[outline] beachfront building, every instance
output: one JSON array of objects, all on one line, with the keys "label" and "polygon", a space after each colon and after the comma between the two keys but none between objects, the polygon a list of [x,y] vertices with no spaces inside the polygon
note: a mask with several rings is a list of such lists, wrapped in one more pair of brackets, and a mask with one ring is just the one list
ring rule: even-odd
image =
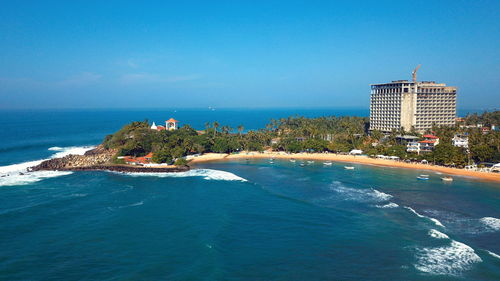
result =
[{"label": "beachfront building", "polygon": [[457,147],[462,147],[466,149],[468,149],[468,136],[464,135],[458,135],[458,134],[454,136],[452,140],[452,144]]},{"label": "beachfront building", "polygon": [[435,149],[435,146],[439,144],[439,139],[438,137],[433,135],[428,134],[423,136],[424,140],[418,141],[412,141],[407,143],[407,147],[406,151],[415,153],[419,154],[423,152],[430,152]]},{"label": "beachfront building", "polygon": [[157,131],[168,130],[174,130],[178,129],[178,123],[180,122],[172,118],[168,119],[170,120],[165,121],[165,126],[158,125],[157,126],[155,122],[153,122],[150,128],[153,130],[159,130]]},{"label": "beachfront building", "polygon": [[448,86],[443,83],[438,83],[431,81],[426,81],[416,82],[416,73],[418,68],[413,71],[413,81],[403,80],[393,81],[389,83],[375,84],[371,84],[370,117],[370,130],[377,130],[388,133],[394,129],[399,130],[402,128],[406,131],[410,131],[413,128],[420,133],[432,128],[433,125],[444,125],[451,126],[455,124],[456,112],[456,102],[457,88]]}]

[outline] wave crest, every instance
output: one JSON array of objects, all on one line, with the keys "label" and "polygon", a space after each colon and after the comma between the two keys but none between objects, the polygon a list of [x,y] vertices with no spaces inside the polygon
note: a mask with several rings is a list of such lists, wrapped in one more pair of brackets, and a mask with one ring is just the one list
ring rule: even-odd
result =
[{"label": "wave crest", "polygon": [[[70,174],[73,172],[65,171],[46,171],[26,172],[29,167],[35,166],[48,159],[41,159],[43,160],[38,160],[9,165],[0,167],[0,186],[7,186],[24,185],[34,183],[46,178],[56,177]],[[54,151],[60,151],[51,156],[51,158],[63,157],[70,154],[76,154],[81,155],[95,147],[89,146],[85,146],[79,147],[73,146],[71,147],[52,147],[47,150]]]},{"label": "wave crest", "polygon": [[206,180],[214,180],[235,181],[239,181],[246,182],[247,180],[232,173],[224,171],[211,169],[193,169],[185,172],[167,173],[123,173],[132,176],[142,176],[167,177],[202,177]]},{"label": "wave crest", "polygon": [[338,193],[342,196],[344,200],[349,200],[361,202],[382,202],[390,200],[393,196],[377,190],[372,188],[366,189],[349,188],[344,186],[341,182],[335,181],[331,186],[331,190],[332,190]]},{"label": "wave crest", "polygon": [[492,217],[484,217],[480,219],[481,224],[482,223],[493,230],[496,231],[500,230],[500,219]]},{"label": "wave crest", "polygon": [[418,248],[416,256],[418,262],[414,265],[417,270],[431,274],[438,275],[451,275],[458,276],[462,272],[471,268],[476,263],[482,262],[482,260],[471,247],[463,243],[452,240],[449,246],[436,247],[430,248]]},{"label": "wave crest", "polygon": [[428,234],[432,237],[434,238],[441,239],[449,239],[449,236],[437,230],[433,229],[431,229]]}]

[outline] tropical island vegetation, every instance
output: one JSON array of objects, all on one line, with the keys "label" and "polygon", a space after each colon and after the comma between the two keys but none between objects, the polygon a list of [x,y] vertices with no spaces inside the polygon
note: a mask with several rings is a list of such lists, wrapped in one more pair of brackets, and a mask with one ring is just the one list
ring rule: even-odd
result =
[{"label": "tropical island vegetation", "polygon": [[[172,163],[174,160],[176,165],[186,165],[185,156],[210,152],[219,153],[237,153],[241,151],[257,151],[270,150],[294,153],[301,152],[316,152],[346,153],[356,148],[368,155],[392,155],[404,160],[425,160],[440,165],[450,165],[461,167],[473,162],[500,162],[500,133],[497,129],[486,132],[482,128],[500,124],[500,111],[468,115],[454,126],[435,126],[426,133],[431,133],[439,137],[440,141],[432,151],[418,154],[406,151],[406,143],[398,137],[407,134],[423,139],[423,134],[394,130],[389,135],[376,131],[368,132],[369,122],[368,117],[331,117],[308,118],[297,116],[271,120],[263,129],[246,131],[242,125],[235,129],[217,122],[206,123],[204,131],[197,131],[187,124],[176,130],[151,130],[148,121],[131,122],[114,134],[106,136],[103,143],[104,148],[118,151],[112,161],[117,164],[123,164],[122,156],[140,157],[152,152],[152,161],[156,163]],[[456,134],[467,135],[469,140],[468,149],[454,146],[451,141]]]}]

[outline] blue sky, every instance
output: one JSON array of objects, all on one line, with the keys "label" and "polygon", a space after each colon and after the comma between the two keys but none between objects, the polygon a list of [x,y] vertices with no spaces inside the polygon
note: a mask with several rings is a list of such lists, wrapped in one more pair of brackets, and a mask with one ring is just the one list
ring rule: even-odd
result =
[{"label": "blue sky", "polygon": [[419,80],[433,80],[459,87],[459,108],[500,108],[500,24],[498,18],[500,1],[456,1],[156,1],[3,1],[0,16],[0,108],[88,108],[209,107],[369,107],[369,84],[411,78],[411,70],[420,63]]}]

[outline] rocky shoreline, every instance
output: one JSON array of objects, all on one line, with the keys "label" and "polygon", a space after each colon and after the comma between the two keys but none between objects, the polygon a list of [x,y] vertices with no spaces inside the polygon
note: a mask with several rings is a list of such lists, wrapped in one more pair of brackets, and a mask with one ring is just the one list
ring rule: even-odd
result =
[{"label": "rocky shoreline", "polygon": [[100,145],[94,149],[88,151],[83,155],[68,155],[64,157],[51,159],[44,161],[38,165],[28,168],[29,172],[36,171],[96,171],[100,170],[121,172],[148,173],[183,172],[190,170],[190,166],[168,167],[151,167],[137,166],[118,164],[112,164],[113,155],[117,154],[115,150],[106,149],[101,145]]}]

